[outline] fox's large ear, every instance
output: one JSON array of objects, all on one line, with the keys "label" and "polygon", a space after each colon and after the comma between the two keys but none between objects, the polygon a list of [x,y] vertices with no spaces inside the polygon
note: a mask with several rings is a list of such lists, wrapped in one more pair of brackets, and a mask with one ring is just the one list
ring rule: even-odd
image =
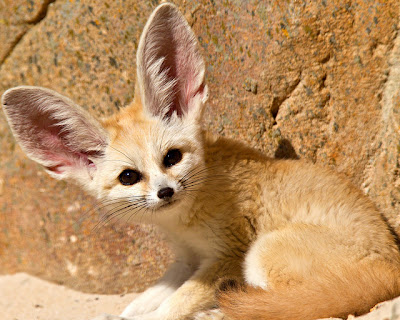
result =
[{"label": "fox's large ear", "polygon": [[81,184],[86,185],[92,180],[96,169],[96,163],[102,156],[108,143],[108,137],[106,132],[99,122],[67,98],[51,90],[38,87],[21,86],[7,90],[2,97],[2,106],[13,133],[22,148],[30,158],[44,166],[47,172],[59,179],[70,178]]},{"label": "fox's large ear", "polygon": [[199,50],[197,40],[186,20],[174,5],[167,2],[157,7],[150,17],[142,33],[137,53],[137,90],[144,108],[153,115],[169,118],[175,113],[180,117],[193,117],[197,118],[201,117],[202,106],[207,99],[207,87],[205,83],[205,71],[204,62]]}]

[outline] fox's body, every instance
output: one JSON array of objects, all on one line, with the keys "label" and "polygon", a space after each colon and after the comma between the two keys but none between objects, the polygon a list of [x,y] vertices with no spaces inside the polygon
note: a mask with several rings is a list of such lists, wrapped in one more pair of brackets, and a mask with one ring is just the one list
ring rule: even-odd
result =
[{"label": "fox's body", "polygon": [[196,39],[186,22],[174,6],[164,3],[155,10],[145,28],[138,49],[137,91],[134,102],[117,114],[105,120],[96,120],[68,99],[48,89],[33,87],[18,87],[7,91],[2,98],[3,107],[15,136],[30,157],[43,165],[53,177],[74,180],[90,193],[106,201],[108,208],[107,220],[154,223],[164,230],[176,254],[176,261],[158,284],[147,290],[131,303],[122,314],[122,318],[137,320],[165,320],[221,318],[223,313],[200,314],[219,306],[228,317],[234,319],[312,319],[366,312],[376,303],[400,295],[400,255],[396,240],[382,216],[368,199],[343,178],[328,170],[299,161],[272,159],[238,142],[208,135],[201,128],[202,109],[207,97],[207,87],[204,82],[204,63],[198,51]]}]

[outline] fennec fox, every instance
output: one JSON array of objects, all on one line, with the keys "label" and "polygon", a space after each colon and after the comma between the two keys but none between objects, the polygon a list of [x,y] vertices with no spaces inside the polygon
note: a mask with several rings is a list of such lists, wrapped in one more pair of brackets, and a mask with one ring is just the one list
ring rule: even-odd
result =
[{"label": "fennec fox", "polygon": [[[121,317],[138,320],[173,320],[200,317],[201,312],[219,307],[228,319],[308,319],[366,313],[375,303],[400,295],[400,254],[393,234],[373,204],[347,181],[325,169],[298,161],[272,159],[240,143],[226,139],[211,137],[201,130],[202,111],[208,95],[205,79],[205,68],[196,39],[188,24],[175,6],[165,3],[155,9],[145,27],[138,46],[136,93],[133,103],[110,118],[98,121],[70,100],[48,89],[25,86],[10,89],[2,96],[2,105],[14,135],[27,155],[42,165],[55,178],[73,180],[96,197],[114,201],[116,207],[110,211],[111,218],[125,218],[126,222],[143,222],[154,223],[164,230],[176,254],[176,261],[157,284],[144,292],[126,308]],[[222,313],[214,312],[209,317],[221,317]]]}]

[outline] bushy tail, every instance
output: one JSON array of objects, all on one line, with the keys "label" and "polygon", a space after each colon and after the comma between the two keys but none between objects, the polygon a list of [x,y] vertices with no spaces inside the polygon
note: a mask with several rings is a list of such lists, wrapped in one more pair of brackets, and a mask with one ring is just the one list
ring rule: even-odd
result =
[{"label": "bushy tail", "polygon": [[242,287],[228,281],[222,284],[218,296],[220,307],[225,314],[232,320],[260,320],[264,319],[273,320],[307,320],[331,317],[346,317],[350,314],[358,315],[368,312],[373,306],[382,301],[388,300],[400,295],[400,269],[381,264],[381,266],[374,265],[373,269],[349,268],[340,274],[329,274],[329,277],[311,279],[304,284],[267,291],[247,286]]}]

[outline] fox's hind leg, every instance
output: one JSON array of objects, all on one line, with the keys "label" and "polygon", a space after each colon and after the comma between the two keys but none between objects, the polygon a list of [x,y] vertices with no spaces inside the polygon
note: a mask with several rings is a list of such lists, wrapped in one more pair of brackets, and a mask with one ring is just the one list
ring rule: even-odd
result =
[{"label": "fox's hind leg", "polygon": [[322,275],[328,267],[333,268],[342,261],[353,261],[358,257],[365,257],[368,252],[362,248],[355,249],[355,244],[350,242],[349,237],[342,237],[335,234],[327,228],[315,225],[295,224],[283,229],[261,235],[253,244],[245,258],[244,269],[244,276],[247,283],[254,287],[259,287],[263,289],[275,288],[282,285],[286,286],[290,285],[299,284]]}]

